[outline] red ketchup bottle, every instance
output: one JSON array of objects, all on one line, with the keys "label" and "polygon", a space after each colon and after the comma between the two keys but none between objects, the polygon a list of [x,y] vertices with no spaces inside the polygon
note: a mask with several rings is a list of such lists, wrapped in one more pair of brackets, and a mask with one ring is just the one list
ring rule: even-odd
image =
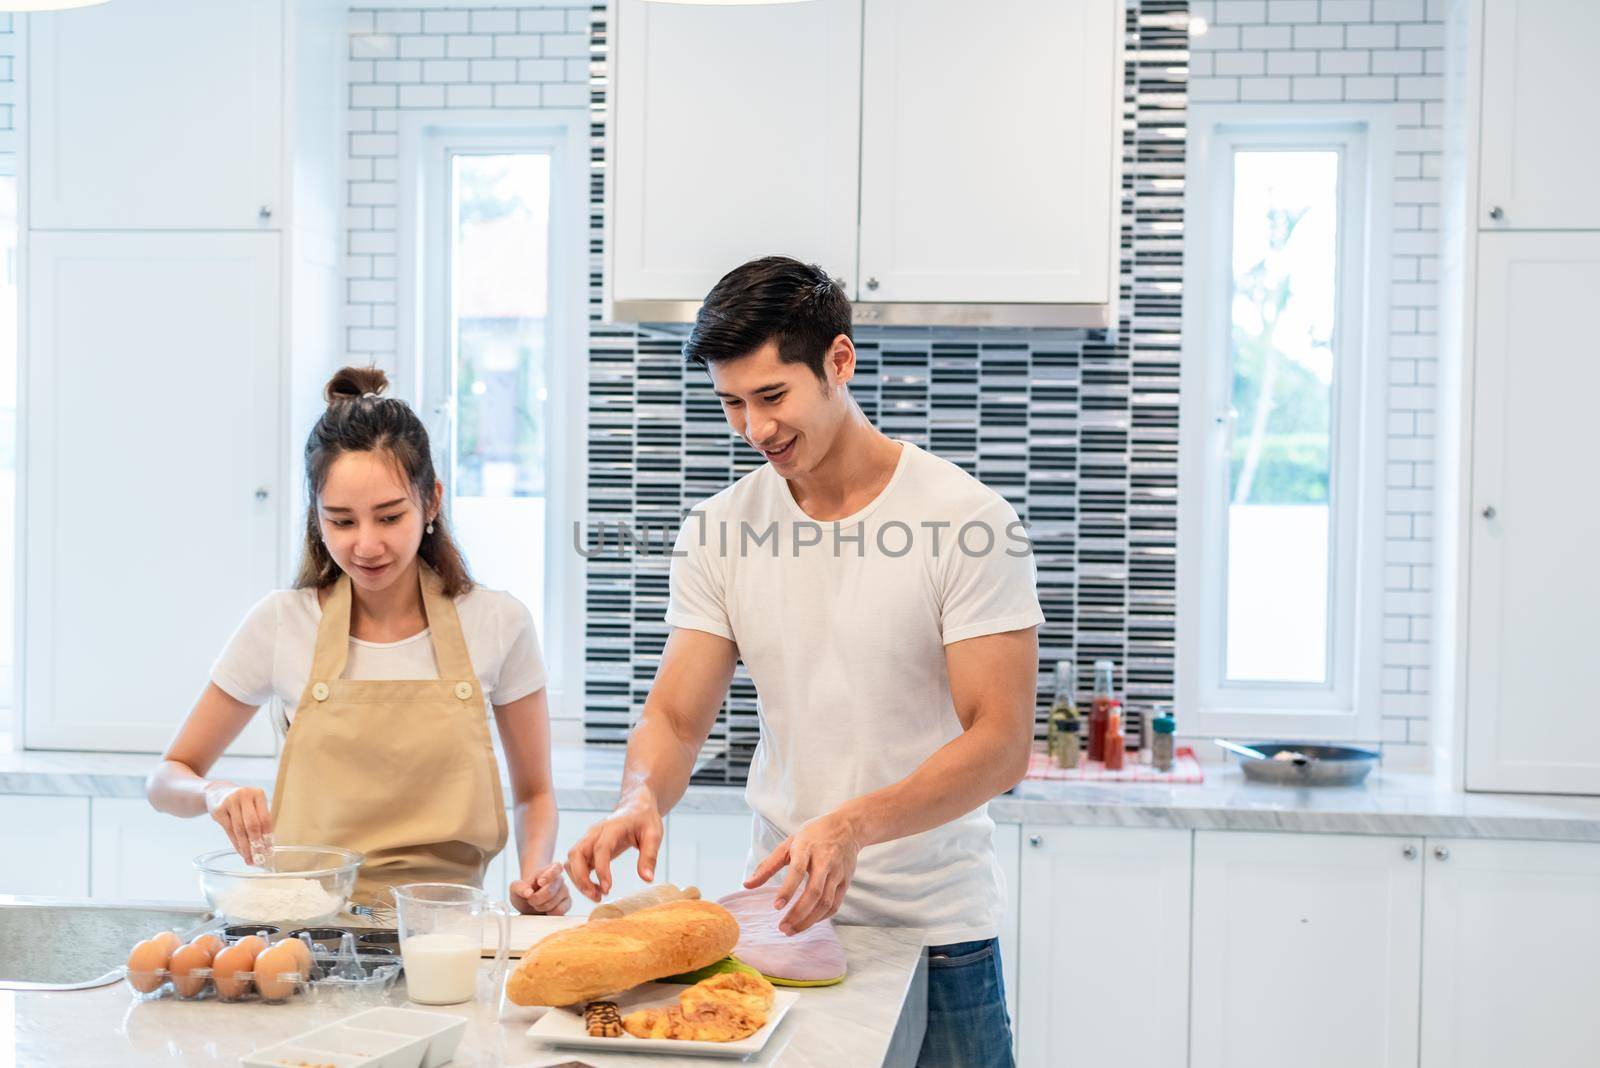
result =
[{"label": "red ketchup bottle", "polygon": [[1114,663],[1106,658],[1094,661],[1094,686],[1089,723],[1088,759],[1092,761],[1104,761],[1107,730],[1110,712],[1115,701],[1113,691]]}]

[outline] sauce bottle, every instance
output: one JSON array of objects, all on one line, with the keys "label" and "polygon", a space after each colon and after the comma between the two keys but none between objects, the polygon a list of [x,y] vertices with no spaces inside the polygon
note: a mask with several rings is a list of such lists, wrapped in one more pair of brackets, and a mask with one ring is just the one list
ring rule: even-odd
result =
[{"label": "sauce bottle", "polygon": [[1109,771],[1123,770],[1124,765],[1126,737],[1123,728],[1120,702],[1113,701],[1109,712],[1104,744],[1105,755],[1104,760],[1105,769]]},{"label": "sauce bottle", "polygon": [[1074,664],[1071,659],[1057,661],[1055,671],[1055,696],[1049,715],[1048,725],[1049,753],[1056,765],[1062,768],[1074,768],[1078,766],[1080,755],[1079,729],[1081,721],[1074,699],[1075,677]]},{"label": "sauce bottle", "polygon": [[1110,659],[1099,659],[1094,662],[1094,687],[1089,724],[1088,759],[1092,761],[1105,761],[1105,750],[1106,730],[1113,701],[1114,665]]}]

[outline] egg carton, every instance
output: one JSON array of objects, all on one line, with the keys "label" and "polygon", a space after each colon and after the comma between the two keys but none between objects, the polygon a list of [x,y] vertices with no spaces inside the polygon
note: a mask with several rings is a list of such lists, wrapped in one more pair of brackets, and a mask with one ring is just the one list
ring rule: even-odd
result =
[{"label": "egg carton", "polygon": [[282,1066],[325,1065],[334,1068],[439,1068],[451,1061],[463,1038],[467,1020],[452,1014],[388,1007],[363,1012],[333,1024],[258,1050],[240,1059],[244,1068],[278,1068]]},{"label": "egg carton", "polygon": [[123,969],[135,1002],[171,997],[186,1000],[215,999],[226,1002],[259,1001],[270,1004],[283,1003],[300,994],[315,1002],[351,996],[362,1001],[379,1000],[394,984],[402,970],[402,961],[391,952],[375,945],[357,953],[352,936],[346,933],[337,952],[330,952],[320,943],[302,937],[312,948],[312,973],[286,972],[265,976],[242,971],[220,980],[212,967],[199,967],[177,976],[167,967],[151,971]]}]

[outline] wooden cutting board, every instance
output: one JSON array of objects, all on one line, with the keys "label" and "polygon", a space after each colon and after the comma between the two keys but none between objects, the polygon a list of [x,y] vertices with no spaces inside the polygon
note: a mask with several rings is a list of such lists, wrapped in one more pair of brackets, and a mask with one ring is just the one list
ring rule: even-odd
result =
[{"label": "wooden cutting board", "polygon": [[[515,915],[510,918],[509,935],[509,958],[518,959],[533,945],[554,932],[582,925],[587,920],[583,916],[562,916]],[[485,923],[482,955],[492,959],[498,951],[498,926],[491,918]]]}]

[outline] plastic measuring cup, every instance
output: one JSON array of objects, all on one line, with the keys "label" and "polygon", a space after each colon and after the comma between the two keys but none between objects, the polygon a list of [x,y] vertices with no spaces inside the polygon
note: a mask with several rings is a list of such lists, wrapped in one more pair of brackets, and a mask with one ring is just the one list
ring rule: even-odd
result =
[{"label": "plastic measuring cup", "polygon": [[509,944],[509,910],[474,886],[443,883],[418,883],[395,887],[399,934],[409,1000],[419,1004],[437,1005],[458,1004],[476,998],[476,980],[482,953],[485,917],[493,915],[498,923],[498,950],[494,963],[494,990],[503,983]]}]

